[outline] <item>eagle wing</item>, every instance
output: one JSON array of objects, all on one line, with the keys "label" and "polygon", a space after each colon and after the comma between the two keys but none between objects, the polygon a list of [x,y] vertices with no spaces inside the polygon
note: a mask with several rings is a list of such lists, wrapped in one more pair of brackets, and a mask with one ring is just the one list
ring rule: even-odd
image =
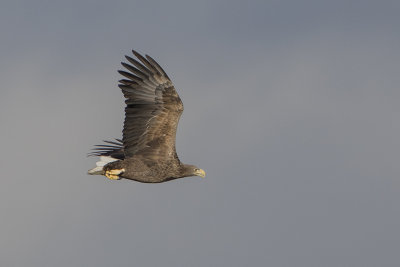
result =
[{"label": "eagle wing", "polygon": [[126,78],[121,80],[119,85],[126,99],[125,117],[122,142],[125,158],[141,155],[148,160],[155,160],[166,159],[176,157],[175,143],[175,139],[178,122],[183,110],[183,104],[172,83],[168,76],[156,61],[146,54],[144,57],[135,51],[132,51],[140,62],[128,56],[125,57],[132,65],[125,63],[120,63],[128,70],[118,72]]}]

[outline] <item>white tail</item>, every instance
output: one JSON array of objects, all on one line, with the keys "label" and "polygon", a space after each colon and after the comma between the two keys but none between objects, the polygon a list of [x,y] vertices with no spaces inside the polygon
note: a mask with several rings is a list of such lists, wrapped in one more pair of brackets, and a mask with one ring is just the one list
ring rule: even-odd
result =
[{"label": "white tail", "polygon": [[88,171],[88,174],[93,175],[103,175],[103,167],[107,164],[111,162],[113,162],[119,160],[111,157],[105,156],[100,156],[100,160],[97,162],[96,163],[96,167]]}]

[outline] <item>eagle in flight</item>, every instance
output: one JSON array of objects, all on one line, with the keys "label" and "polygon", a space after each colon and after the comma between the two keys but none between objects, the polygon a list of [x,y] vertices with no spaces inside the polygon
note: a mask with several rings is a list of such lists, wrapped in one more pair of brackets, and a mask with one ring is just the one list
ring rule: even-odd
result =
[{"label": "eagle in flight", "polygon": [[119,81],[119,85],[126,100],[125,117],[122,140],[108,141],[101,145],[97,145],[89,155],[101,157],[94,168],[87,172],[92,175],[103,175],[110,179],[115,180],[123,178],[145,183],[159,183],[185,177],[196,176],[205,177],[205,171],[193,165],[184,164],[180,161],[176,152],[175,141],[178,122],[183,110],[183,104],[170,79],[166,73],[156,61],[148,55],[142,56],[137,51],[132,51],[138,60],[128,56],[125,57],[129,63],[121,63],[126,71],[121,70],[117,71],[125,78]]}]

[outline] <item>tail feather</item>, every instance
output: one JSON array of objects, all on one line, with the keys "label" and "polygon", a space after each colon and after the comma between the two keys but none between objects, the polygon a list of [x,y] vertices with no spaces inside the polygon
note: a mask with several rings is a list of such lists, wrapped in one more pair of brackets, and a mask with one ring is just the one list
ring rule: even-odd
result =
[{"label": "tail feather", "polygon": [[102,175],[104,174],[103,167],[107,164],[111,162],[113,162],[119,160],[111,157],[105,156],[100,156],[100,160],[97,162],[96,163],[96,167],[89,170],[88,173],[88,174],[93,175]]},{"label": "tail feather", "polygon": [[103,166],[97,166],[97,167],[90,169],[88,172],[89,175],[103,175],[104,171],[103,173]]}]

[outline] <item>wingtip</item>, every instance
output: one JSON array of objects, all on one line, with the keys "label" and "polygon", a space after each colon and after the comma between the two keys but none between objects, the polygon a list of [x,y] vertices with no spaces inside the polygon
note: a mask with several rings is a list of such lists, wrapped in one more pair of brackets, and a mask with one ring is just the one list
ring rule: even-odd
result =
[{"label": "wingtip", "polygon": [[137,55],[141,56],[140,53],[139,53],[133,49],[132,48],[132,52],[135,56],[139,56]]}]

